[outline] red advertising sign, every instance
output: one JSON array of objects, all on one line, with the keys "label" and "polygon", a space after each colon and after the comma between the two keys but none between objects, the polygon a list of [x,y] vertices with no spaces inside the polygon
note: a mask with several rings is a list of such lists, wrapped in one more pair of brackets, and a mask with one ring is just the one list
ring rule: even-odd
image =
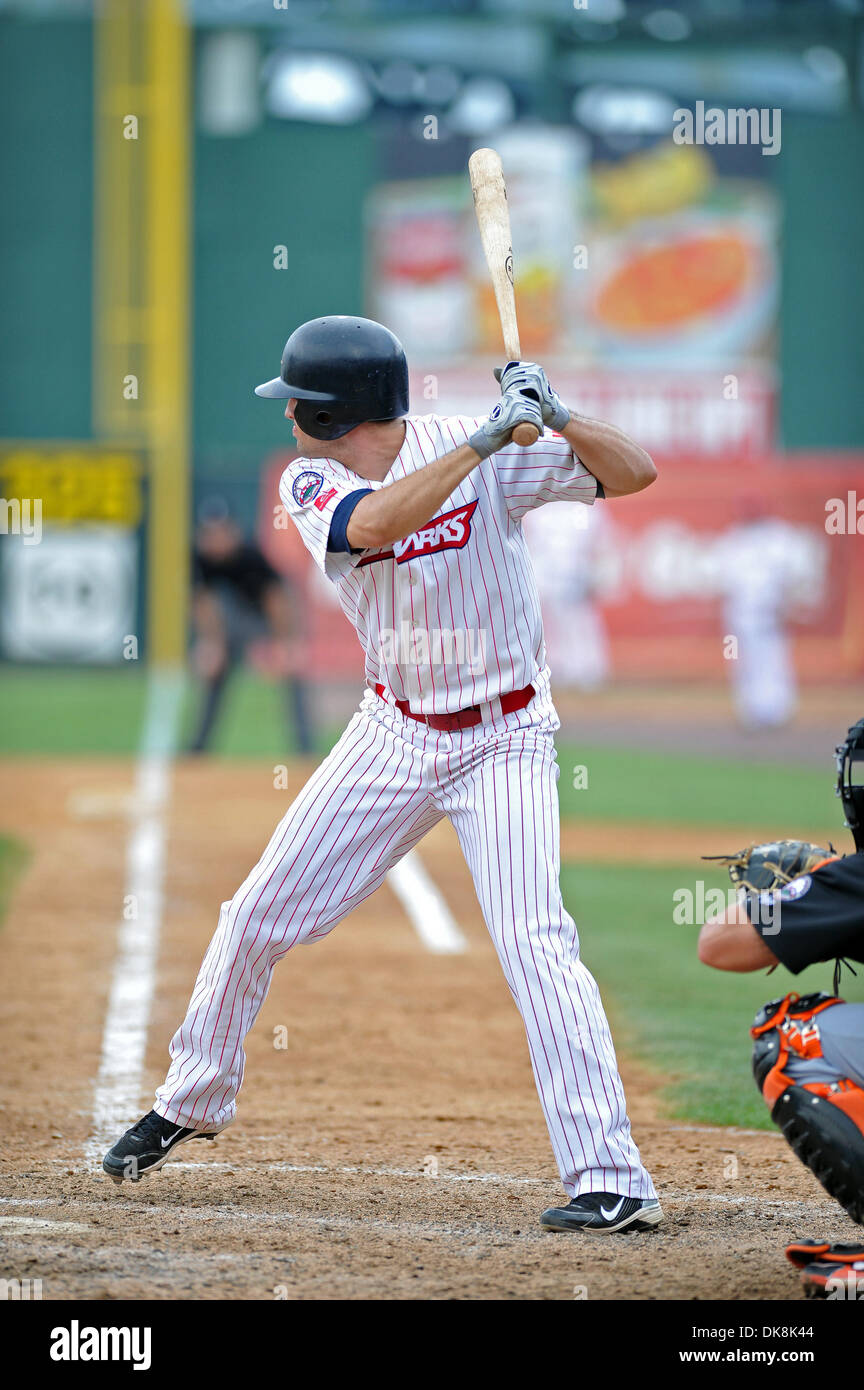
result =
[{"label": "red advertising sign", "polygon": [[[725,677],[722,644],[728,621],[730,578],[741,570],[742,526],[755,522],[765,527],[764,563],[757,564],[756,583],[779,588],[784,623],[794,638],[795,660],[801,680],[815,683],[864,675],[864,455],[825,455],[820,456],[733,458],[710,462],[681,457],[658,457],[659,480],[643,493],[608,503],[610,551],[602,604],[610,638],[613,678],[719,680]],[[317,572],[292,523],[279,509],[278,480],[291,455],[278,454],[263,475],[259,540],[274,566],[293,577],[307,609],[310,671],[322,679],[362,678],[363,664],[359,643],[337,602],[334,588]]]}]

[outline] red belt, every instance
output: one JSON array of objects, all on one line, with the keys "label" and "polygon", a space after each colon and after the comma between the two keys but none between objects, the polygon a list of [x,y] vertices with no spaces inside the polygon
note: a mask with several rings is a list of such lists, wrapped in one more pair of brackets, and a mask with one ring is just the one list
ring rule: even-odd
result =
[{"label": "red belt", "polygon": [[[453,713],[424,715],[411,711],[408,701],[393,698],[393,703],[403,716],[424,724],[436,731],[451,732],[474,726],[482,722],[481,705],[475,705]],[[498,697],[502,714],[508,714],[525,708],[533,698],[536,692],[534,687],[530,684],[521,690],[510,692]],[[386,691],[384,685],[376,684],[374,688],[377,695],[386,699]]]}]

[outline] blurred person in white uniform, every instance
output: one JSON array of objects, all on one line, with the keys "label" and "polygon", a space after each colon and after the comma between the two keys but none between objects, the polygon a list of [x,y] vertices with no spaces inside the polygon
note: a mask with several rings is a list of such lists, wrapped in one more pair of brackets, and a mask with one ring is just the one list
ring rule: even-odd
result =
[{"label": "blurred person in white uniform", "polygon": [[605,621],[598,601],[613,583],[614,557],[611,551],[612,526],[602,504],[589,509],[569,501],[554,501],[526,515],[523,522],[540,597],[547,654],[555,687],[591,691],[607,683],[610,672],[609,645]]},{"label": "blurred person in white uniform", "polygon": [[794,715],[798,690],[787,623],[794,611],[810,604],[813,596],[807,592],[811,568],[799,529],[771,513],[770,501],[760,495],[742,499],[738,521],[719,539],[720,589],[723,601],[724,645],[734,636],[738,647],[727,647],[730,679],[737,718],[744,728],[756,730],[782,726]]}]

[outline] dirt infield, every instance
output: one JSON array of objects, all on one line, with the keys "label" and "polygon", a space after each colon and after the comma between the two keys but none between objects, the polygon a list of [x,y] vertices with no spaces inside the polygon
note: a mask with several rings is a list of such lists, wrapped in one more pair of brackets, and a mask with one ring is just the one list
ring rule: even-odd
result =
[{"label": "dirt infield", "polygon": [[[28,842],[33,855],[0,937],[4,989],[0,1033],[4,1059],[0,1277],[41,1279],[45,1299],[314,1299],[621,1299],[798,1298],[797,1276],[781,1257],[786,1241],[813,1235],[849,1240],[855,1230],[775,1134],[696,1128],[664,1120],[654,1078],[627,1058],[622,1060],[635,1134],[658,1183],[668,1220],[657,1233],[599,1240],[541,1234],[536,1216],[560,1191],[531,1076],[522,1028],[483,925],[466,868],[448,831],[437,831],[425,842],[424,861],[458,916],[470,947],[460,956],[430,955],[386,886],[326,940],[283,961],[250,1043],[239,1121],[213,1145],[192,1144],[178,1162],[136,1187],[117,1188],[84,1162],[124,883],[131,770],[127,762],[7,762],[2,829]],[[176,768],[162,941],[141,1104],[164,1073],[168,1040],[181,1015],[218,910],[257,856],[295,788],[275,791],[270,767],[189,762]],[[596,826],[565,836],[565,850],[597,857],[626,837]],[[668,829],[662,841],[641,840],[660,859],[686,848]]]}]

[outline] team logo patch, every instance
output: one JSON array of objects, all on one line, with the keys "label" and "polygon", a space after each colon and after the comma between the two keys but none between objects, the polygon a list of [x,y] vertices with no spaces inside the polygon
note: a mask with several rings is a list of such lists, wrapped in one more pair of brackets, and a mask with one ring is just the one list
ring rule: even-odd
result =
[{"label": "team logo patch", "polygon": [[365,565],[388,559],[395,559],[397,564],[403,564],[415,558],[449,549],[462,549],[467,543],[471,534],[471,519],[478,504],[476,500],[471,503],[452,510],[436,518],[426,527],[395,543],[392,549],[366,557],[358,563]]},{"label": "team logo patch", "polygon": [[784,901],[792,901],[802,897],[808,892],[812,884],[812,878],[808,873],[793,880],[780,890],[780,899]]},{"label": "team logo patch", "polygon": [[317,495],[324,482],[323,475],[312,471],[303,471],[294,481],[292,487],[292,495],[298,506],[308,505]]}]

